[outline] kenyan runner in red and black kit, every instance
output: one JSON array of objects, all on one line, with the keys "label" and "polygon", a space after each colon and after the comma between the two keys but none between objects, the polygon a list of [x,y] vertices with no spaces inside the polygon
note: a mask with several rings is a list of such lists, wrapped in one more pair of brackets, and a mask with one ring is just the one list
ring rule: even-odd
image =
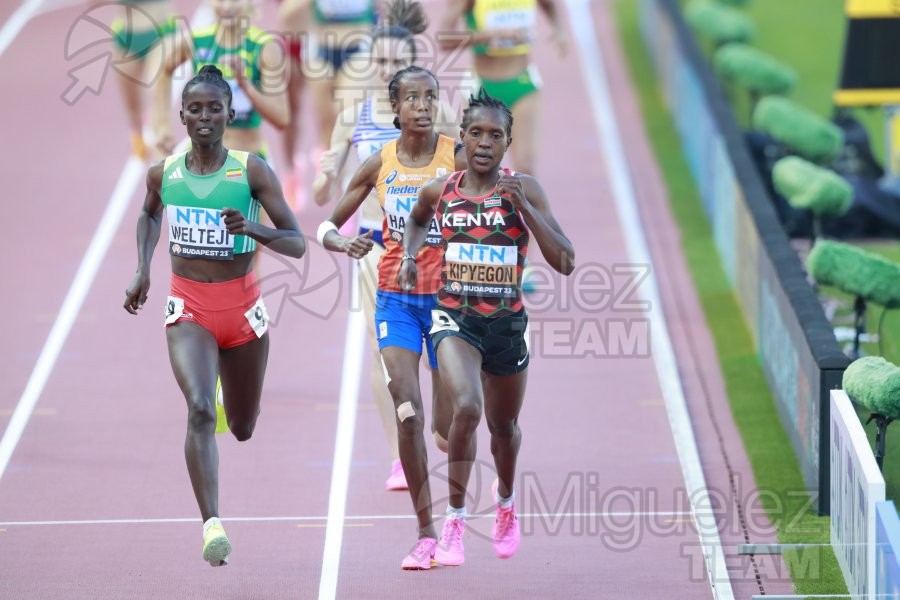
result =
[{"label": "kenyan runner in red and black kit", "polygon": [[493,489],[498,511],[491,533],[495,554],[502,559],[515,555],[521,539],[515,508],[513,485],[522,433],[517,421],[524,400],[528,355],[525,311],[521,304],[520,283],[529,235],[533,236],[549,266],[567,276],[574,270],[574,248],[551,213],[546,193],[535,178],[499,169],[511,140],[512,114],[503,103],[482,91],[472,98],[463,116],[461,138],[466,152],[467,170],[433,180],[422,187],[407,220],[403,243],[404,257],[398,277],[400,289],[413,289],[419,273],[414,257],[424,244],[433,216],[437,215],[444,252],[438,306],[432,311],[432,338],[437,354],[441,381],[453,407],[452,423],[448,429],[448,509],[434,560],[443,566],[464,564],[463,534],[466,528],[466,493],[477,448],[477,428],[483,413],[491,434],[491,449],[498,477]]},{"label": "kenyan runner in red and black kit", "polygon": [[496,375],[509,375],[523,371],[528,366],[527,319],[521,300],[521,276],[528,248],[529,233],[511,201],[498,195],[495,188],[485,195],[474,197],[463,195],[459,189],[459,182],[465,171],[452,173],[445,185],[436,213],[444,244],[442,284],[438,292],[438,306],[432,313],[432,340],[436,347],[446,336],[458,336],[480,351],[483,358],[482,369]]}]

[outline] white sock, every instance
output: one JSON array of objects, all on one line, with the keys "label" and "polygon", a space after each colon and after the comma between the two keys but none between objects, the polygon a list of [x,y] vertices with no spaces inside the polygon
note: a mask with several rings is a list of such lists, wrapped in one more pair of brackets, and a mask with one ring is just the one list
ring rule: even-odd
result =
[{"label": "white sock", "polygon": [[507,510],[511,508],[514,502],[515,494],[514,489],[508,498],[499,498],[499,491],[497,500],[498,504],[501,509]]},{"label": "white sock", "polygon": [[203,525],[203,534],[205,535],[210,527],[214,525],[218,525],[221,526],[221,520],[217,517],[212,517],[206,521]]},{"label": "white sock", "polygon": [[449,519],[465,519],[467,515],[465,506],[459,508],[455,508],[448,504],[446,512],[446,517]]}]

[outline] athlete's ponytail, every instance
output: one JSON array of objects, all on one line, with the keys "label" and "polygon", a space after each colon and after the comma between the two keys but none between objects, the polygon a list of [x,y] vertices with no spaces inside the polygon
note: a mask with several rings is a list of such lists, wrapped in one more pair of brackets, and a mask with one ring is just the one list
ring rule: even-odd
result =
[{"label": "athlete's ponytail", "polygon": [[413,36],[422,33],[427,29],[428,21],[421,3],[414,0],[394,0],[385,7],[384,15],[374,29],[372,35],[373,41],[382,38],[393,38],[408,41],[413,63],[416,59],[416,49]]},{"label": "athlete's ponytail", "polygon": [[219,88],[227,99],[227,105],[230,109],[232,102],[232,92],[230,87],[223,77],[222,73],[215,65],[207,64],[202,67],[199,71],[185,86],[182,93],[182,103],[188,92],[195,86],[204,83],[208,83]]}]

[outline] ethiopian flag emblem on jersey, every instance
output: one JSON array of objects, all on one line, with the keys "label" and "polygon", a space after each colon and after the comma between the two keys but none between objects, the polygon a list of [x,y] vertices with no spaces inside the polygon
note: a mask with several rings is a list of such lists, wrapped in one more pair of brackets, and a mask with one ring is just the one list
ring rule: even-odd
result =
[{"label": "ethiopian flag emblem on jersey", "polygon": [[239,168],[233,169],[226,169],[226,179],[230,179],[239,178],[243,176],[243,169]]}]

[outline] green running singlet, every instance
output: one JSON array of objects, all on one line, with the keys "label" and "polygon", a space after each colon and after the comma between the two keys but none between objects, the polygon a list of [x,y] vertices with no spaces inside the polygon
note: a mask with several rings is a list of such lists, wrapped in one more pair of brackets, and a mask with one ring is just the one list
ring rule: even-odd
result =
[{"label": "green running singlet", "polygon": [[187,152],[170,156],[165,160],[161,191],[161,198],[166,210],[169,234],[169,253],[183,258],[201,258],[215,260],[232,260],[234,255],[256,251],[256,241],[249,237],[229,234],[220,211],[226,207],[240,210],[248,220],[259,223],[261,207],[259,201],[252,197],[247,174],[248,152],[229,150],[225,163],[217,172],[206,175],[198,175],[189,171],[185,162]]}]

